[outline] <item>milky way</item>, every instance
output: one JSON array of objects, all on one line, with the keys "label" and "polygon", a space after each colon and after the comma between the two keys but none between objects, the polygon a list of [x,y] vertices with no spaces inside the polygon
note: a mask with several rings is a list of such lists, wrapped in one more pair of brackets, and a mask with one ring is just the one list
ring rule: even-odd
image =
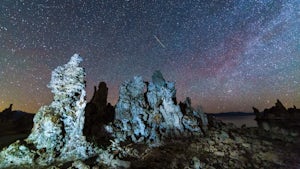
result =
[{"label": "milky way", "polygon": [[300,105],[300,0],[258,0],[254,1],[242,0],[201,0],[195,1],[169,0],[159,1],[155,0],[143,1],[136,0],[102,1],[91,0],[87,1],[73,0],[1,0],[0,5],[0,109],[7,107],[10,103],[14,103],[14,108],[34,113],[42,105],[49,103],[52,98],[50,91],[46,86],[50,80],[51,71],[57,66],[66,63],[74,53],[78,53],[85,58],[82,66],[86,67],[88,99],[92,97],[93,87],[101,81],[107,82],[109,89],[109,101],[115,104],[118,98],[118,86],[124,81],[130,79],[136,75],[141,75],[146,80],[151,80],[151,74],[156,70],[160,70],[167,80],[176,82],[178,100],[182,100],[186,97],[191,97],[194,107],[201,106],[207,112],[242,111],[251,111],[252,105],[261,109],[270,106],[279,98],[286,106]]}]

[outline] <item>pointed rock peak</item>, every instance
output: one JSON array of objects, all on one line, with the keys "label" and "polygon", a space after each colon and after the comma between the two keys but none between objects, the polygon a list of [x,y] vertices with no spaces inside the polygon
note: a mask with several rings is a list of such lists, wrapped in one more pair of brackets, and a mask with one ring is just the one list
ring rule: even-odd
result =
[{"label": "pointed rock peak", "polygon": [[90,102],[91,103],[95,104],[98,108],[99,106],[101,110],[105,107],[106,107],[107,103],[108,89],[108,88],[105,82],[100,82],[98,86],[98,90],[96,86],[94,86],[94,93],[92,98]]},{"label": "pointed rock peak", "polygon": [[105,82],[100,82],[98,86],[98,90],[96,86],[94,86],[94,92],[93,97],[91,101],[92,103],[95,99],[97,100],[98,98],[96,97],[101,97],[106,99],[108,94],[108,88]]},{"label": "pointed rock peak", "polygon": [[253,107],[252,108],[254,112],[255,113],[259,113],[259,110],[257,108]]},{"label": "pointed rock peak", "polygon": [[278,99],[277,98],[277,103],[282,104],[280,100]]},{"label": "pointed rock peak", "polygon": [[78,66],[80,62],[82,62],[83,59],[82,58],[79,54],[74,54],[71,58],[69,62],[67,63],[75,66]]},{"label": "pointed rock peak", "polygon": [[11,105],[9,107],[5,109],[1,112],[0,113],[5,113],[3,114],[8,113],[12,112],[12,108],[13,104],[9,104]]},{"label": "pointed rock peak", "polygon": [[162,86],[165,84],[165,79],[163,77],[162,73],[158,70],[157,70],[153,73],[152,77],[152,81],[155,85]]},{"label": "pointed rock peak", "polygon": [[9,109],[9,110],[13,110],[12,109],[13,104],[10,104]]},{"label": "pointed rock peak", "polygon": [[98,89],[107,89],[107,86],[105,82],[100,82],[98,86]]},{"label": "pointed rock peak", "polygon": [[277,99],[277,101],[275,105],[277,107],[281,107],[285,109],[285,108],[279,99]]}]

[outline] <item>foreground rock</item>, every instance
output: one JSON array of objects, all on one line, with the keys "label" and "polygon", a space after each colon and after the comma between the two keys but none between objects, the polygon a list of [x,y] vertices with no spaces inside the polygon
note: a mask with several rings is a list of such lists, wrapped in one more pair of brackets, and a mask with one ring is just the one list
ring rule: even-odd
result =
[{"label": "foreground rock", "polygon": [[165,139],[181,137],[198,136],[202,135],[207,125],[207,116],[203,113],[194,111],[190,106],[190,102],[181,104],[185,105],[184,114],[181,110],[180,107],[176,102],[176,92],[174,83],[165,81],[162,75],[158,70],[152,75],[152,83],[144,82],[141,77],[134,77],[132,81],[127,81],[121,85],[119,100],[116,106],[116,118],[113,124],[106,126],[107,130],[114,136],[114,140],[116,143],[129,141],[135,143],[144,143],[151,147],[152,146],[158,146],[162,144]]},{"label": "foreground rock", "polygon": [[[78,67],[78,65],[81,60],[78,55],[74,55],[68,64],[64,65],[63,67],[59,67],[53,71],[51,80],[49,87],[54,95],[54,100],[50,105],[41,107],[34,118],[34,126],[31,133],[24,143],[18,141],[2,151],[0,155],[1,167],[5,167],[35,164],[38,165],[48,165],[57,161],[62,161],[67,159],[86,158],[89,154],[93,154],[92,149],[87,143],[82,134],[84,116],[83,116],[85,104],[84,77],[85,75],[83,69]],[[77,146],[82,148],[82,150],[76,148]]]},{"label": "foreground rock", "polygon": [[49,87],[54,95],[54,99],[50,105],[41,107],[34,117],[34,125],[31,133],[25,141],[18,141],[5,148],[0,154],[0,168],[14,167],[21,168],[40,166],[46,166],[55,163],[61,163],[74,160],[83,160],[96,155],[97,149],[93,148],[91,144],[86,141],[83,135],[84,115],[84,110],[86,103],[85,98],[86,94],[84,89],[85,85],[84,79],[85,75],[83,68],[79,67],[79,64],[82,60],[80,56],[75,54],[66,65],[57,67],[52,73],[51,81],[48,87]]},{"label": "foreground rock", "polygon": [[[201,136],[207,128],[207,119],[205,114],[196,112],[190,107],[190,100],[181,104],[184,109],[182,113],[180,107],[176,102],[176,92],[174,83],[166,82],[163,78],[160,72],[155,72],[150,83],[143,82],[141,77],[135,77],[133,81],[125,82],[120,88],[120,96],[119,101],[116,107],[116,118],[113,124],[107,125],[106,128],[111,133],[112,139],[111,144],[106,146],[105,150],[94,147],[91,143],[87,142],[83,132],[85,118],[84,113],[85,108],[90,117],[87,121],[86,129],[95,124],[92,118],[96,118],[98,113],[103,115],[97,116],[106,124],[113,119],[111,116],[105,122],[105,112],[107,108],[114,109],[106,102],[107,96],[107,88],[104,83],[100,83],[98,91],[96,91],[90,103],[90,106],[86,107],[85,94],[84,68],[78,67],[82,57],[75,54],[67,64],[57,67],[52,73],[51,83],[48,86],[54,95],[54,99],[50,105],[41,107],[34,117],[34,125],[31,134],[23,141],[18,141],[5,148],[0,154],[0,168],[5,168],[12,167],[23,168],[49,166],[56,167],[74,161],[73,166],[84,166],[82,161],[93,158],[93,165],[100,166],[107,166],[112,168],[121,167],[129,168],[130,163],[125,161],[119,160],[119,158],[130,158],[135,157],[138,150],[134,148],[130,148],[130,143],[140,143],[149,148],[153,146],[158,146],[168,139],[192,136]],[[87,134],[92,134],[93,130],[87,130]]]}]

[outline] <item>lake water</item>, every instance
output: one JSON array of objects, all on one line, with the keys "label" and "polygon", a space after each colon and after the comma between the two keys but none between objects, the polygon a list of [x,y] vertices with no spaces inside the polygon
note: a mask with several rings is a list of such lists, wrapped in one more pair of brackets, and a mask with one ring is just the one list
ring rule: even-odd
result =
[{"label": "lake water", "polygon": [[255,119],[255,115],[250,115],[248,116],[237,116],[221,117],[217,117],[215,118],[224,121],[222,122],[228,123],[232,123],[239,127],[240,127],[244,124],[248,127],[257,127],[257,124],[255,120],[253,119]]}]

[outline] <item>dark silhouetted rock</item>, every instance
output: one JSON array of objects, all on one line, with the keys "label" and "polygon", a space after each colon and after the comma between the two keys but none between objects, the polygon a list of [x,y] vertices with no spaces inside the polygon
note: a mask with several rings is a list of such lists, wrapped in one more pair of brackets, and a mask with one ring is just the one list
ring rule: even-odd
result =
[{"label": "dark silhouetted rock", "polygon": [[289,134],[296,132],[300,133],[300,126],[299,122],[300,118],[300,109],[298,109],[294,106],[293,108],[286,109],[282,103],[278,100],[277,101],[274,106],[261,112],[257,109],[253,107],[254,112],[256,116],[256,120],[258,124],[259,127],[269,131],[279,132]]},{"label": "dark silhouetted rock", "polygon": [[98,112],[103,111],[107,104],[108,89],[106,83],[104,82],[100,82],[98,86],[98,90],[97,90],[95,85],[94,90],[94,92],[93,97],[90,102],[96,104],[97,106]]},{"label": "dark silhouetted rock", "polygon": [[252,107],[253,110],[256,117],[256,119],[261,119],[262,117],[262,113],[260,113],[258,109],[254,107]]},{"label": "dark silhouetted rock", "polygon": [[107,103],[108,90],[107,86],[105,82],[100,82],[97,89],[95,85],[94,89],[94,93],[92,98],[90,102],[86,104],[85,113],[85,120],[84,129],[83,131],[85,136],[87,136],[88,141],[101,142],[106,138],[108,138],[108,137],[103,126],[103,125],[113,121],[115,112],[113,106],[109,103]]},{"label": "dark silhouetted rock", "polygon": [[29,134],[31,129],[33,126],[33,120],[34,114],[32,114],[16,110],[12,110],[12,108],[13,104],[10,104],[10,106],[2,111],[1,113],[0,111],[0,135],[17,134],[22,134],[20,133]]},{"label": "dark silhouetted rock", "polygon": [[13,104],[10,104],[10,106],[2,111],[1,113],[1,117],[0,118],[7,120],[12,120],[13,116],[12,109]]},{"label": "dark silhouetted rock", "polygon": [[259,120],[293,120],[300,119],[300,109],[298,109],[294,106],[293,108],[286,109],[282,103],[278,100],[277,101],[274,106],[268,109],[266,109],[262,112],[259,112],[259,110],[253,107],[254,112],[256,115],[256,119]]}]

